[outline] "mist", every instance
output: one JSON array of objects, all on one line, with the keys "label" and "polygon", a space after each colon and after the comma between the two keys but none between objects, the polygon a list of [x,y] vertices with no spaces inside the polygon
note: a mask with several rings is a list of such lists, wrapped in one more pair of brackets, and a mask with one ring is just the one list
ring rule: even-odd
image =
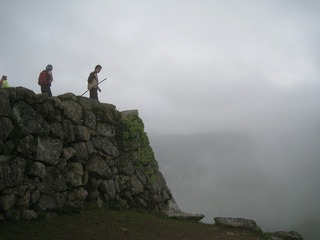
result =
[{"label": "mist", "polygon": [[252,217],[264,230],[286,230],[312,222],[309,226],[319,229],[319,179],[320,87],[320,46],[320,1],[276,0],[215,0],[164,0],[160,1],[138,0],[60,0],[52,1],[30,0],[0,0],[0,75],[7,75],[10,86],[15,87],[22,86],[40,94],[37,81],[39,74],[47,64],[52,64],[54,81],[50,87],[54,96],[70,92],[80,96],[87,88],[87,77],[97,64],[103,65],[99,79],[108,79],[100,85],[99,101],[116,105],[118,111],[137,109],[143,120],[158,162],[172,192],[182,210],[207,215],[205,222],[212,222],[214,216]]},{"label": "mist", "polygon": [[[209,120],[203,116],[199,116],[198,125],[191,125],[187,116],[180,118],[180,124],[190,128],[189,134],[150,134],[151,144],[155,152],[156,158],[178,204],[183,211],[195,213],[201,213],[206,215],[204,222],[213,223],[213,217],[240,217],[252,219],[265,231],[296,230],[301,232],[307,240],[314,240],[319,238],[320,208],[320,189],[319,185],[320,155],[319,143],[320,139],[320,128],[318,98],[318,90],[305,87],[271,94],[262,101],[261,95],[257,96],[257,102],[239,101],[233,105],[235,111],[223,111],[222,117],[220,110],[211,107],[211,114],[218,116]],[[300,227],[314,221],[313,230]],[[198,134],[192,132],[203,128],[209,131]],[[174,118],[178,116],[173,114]]]}]

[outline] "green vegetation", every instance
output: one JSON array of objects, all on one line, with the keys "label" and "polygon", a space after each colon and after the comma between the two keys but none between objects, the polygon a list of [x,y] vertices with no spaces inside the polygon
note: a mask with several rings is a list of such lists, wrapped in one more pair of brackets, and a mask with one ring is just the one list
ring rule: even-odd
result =
[{"label": "green vegetation", "polygon": [[144,126],[143,122],[138,115],[131,114],[122,118],[118,127],[119,131],[118,133],[120,138],[122,138],[126,145],[130,145],[131,142],[138,143],[139,146],[137,150],[139,155],[138,167],[142,169],[150,182],[153,182],[157,179],[155,174],[159,169],[158,163],[156,162],[153,150],[150,146],[150,143],[147,135],[144,130]]}]

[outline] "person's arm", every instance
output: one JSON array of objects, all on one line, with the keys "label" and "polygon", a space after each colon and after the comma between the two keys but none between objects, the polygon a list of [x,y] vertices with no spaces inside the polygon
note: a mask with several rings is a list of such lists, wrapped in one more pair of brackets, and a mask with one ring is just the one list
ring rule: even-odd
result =
[{"label": "person's arm", "polygon": [[49,81],[50,84],[53,80],[53,78],[52,71],[48,71]]}]

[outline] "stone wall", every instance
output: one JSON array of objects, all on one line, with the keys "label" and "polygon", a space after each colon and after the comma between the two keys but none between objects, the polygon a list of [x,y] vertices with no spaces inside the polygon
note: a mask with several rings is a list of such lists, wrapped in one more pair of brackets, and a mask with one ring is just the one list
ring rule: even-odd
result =
[{"label": "stone wall", "polygon": [[[115,205],[127,208],[141,208],[160,211],[168,211],[171,205],[175,202],[165,180],[160,172],[142,122],[137,111],[118,112],[114,105],[101,103],[97,101],[69,93],[55,97],[49,97],[44,94],[36,94],[30,90],[18,86],[18,88],[0,89],[0,219],[30,219],[42,216],[47,216],[67,207],[80,207],[85,203],[92,203],[98,206],[109,205]],[[176,204],[174,211],[180,212]]]}]

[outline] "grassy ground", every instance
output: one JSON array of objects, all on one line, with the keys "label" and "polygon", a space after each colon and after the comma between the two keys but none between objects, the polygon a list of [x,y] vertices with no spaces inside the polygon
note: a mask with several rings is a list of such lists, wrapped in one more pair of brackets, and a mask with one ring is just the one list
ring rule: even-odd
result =
[{"label": "grassy ground", "polygon": [[13,221],[0,223],[0,240],[68,240],[72,239],[81,240],[105,240],[109,239],[116,240],[128,239],[133,240],[144,240],[148,239],[157,240],[210,240],[214,239],[227,240],[263,240],[264,236],[249,231],[232,229],[214,225],[193,222],[182,220],[170,219],[166,217],[153,214],[126,210],[119,211],[102,208],[86,208],[77,213],[70,213],[61,215],[53,218],[28,221]]}]

